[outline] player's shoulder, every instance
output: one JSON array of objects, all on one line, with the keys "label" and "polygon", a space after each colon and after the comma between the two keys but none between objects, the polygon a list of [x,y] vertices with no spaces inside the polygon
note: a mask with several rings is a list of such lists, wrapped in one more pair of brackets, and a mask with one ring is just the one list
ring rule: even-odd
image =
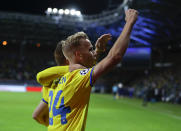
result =
[{"label": "player's shoulder", "polygon": [[64,76],[66,79],[77,79],[82,78],[86,76],[88,76],[90,69],[77,69],[71,72],[66,73]]},{"label": "player's shoulder", "polygon": [[71,73],[71,74],[83,76],[87,74],[88,74],[91,69],[92,68],[87,68],[85,69],[79,69],[75,70],[72,72]]}]

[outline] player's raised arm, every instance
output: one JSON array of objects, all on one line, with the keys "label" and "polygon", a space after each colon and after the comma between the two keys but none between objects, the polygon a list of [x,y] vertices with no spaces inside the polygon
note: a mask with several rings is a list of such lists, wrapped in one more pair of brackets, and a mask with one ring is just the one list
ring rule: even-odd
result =
[{"label": "player's raised arm", "polygon": [[135,23],[137,19],[138,13],[137,11],[133,9],[130,9],[125,12],[126,16],[125,18],[126,22],[126,23],[123,30],[121,34],[116,41],[106,57],[95,66],[94,71],[93,77],[93,81],[94,83],[96,79],[105,72],[110,69],[121,61],[126,50],[129,44],[131,31],[132,31],[133,26]]}]

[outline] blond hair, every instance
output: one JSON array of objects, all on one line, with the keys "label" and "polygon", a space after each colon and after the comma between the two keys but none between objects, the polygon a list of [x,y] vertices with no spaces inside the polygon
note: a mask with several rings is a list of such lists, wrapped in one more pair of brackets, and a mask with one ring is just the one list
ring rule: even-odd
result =
[{"label": "blond hair", "polygon": [[64,56],[68,59],[72,56],[76,49],[78,49],[78,48],[80,45],[80,40],[83,39],[88,39],[88,35],[87,37],[86,33],[82,32],[78,32],[68,37],[62,45],[62,49]]}]

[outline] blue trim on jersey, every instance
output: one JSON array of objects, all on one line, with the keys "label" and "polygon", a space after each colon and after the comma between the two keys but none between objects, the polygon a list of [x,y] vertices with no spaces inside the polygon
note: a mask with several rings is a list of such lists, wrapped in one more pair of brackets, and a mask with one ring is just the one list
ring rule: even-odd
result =
[{"label": "blue trim on jersey", "polygon": [[47,104],[49,103],[42,98],[42,101]]},{"label": "blue trim on jersey", "polygon": [[94,68],[95,67],[93,67],[90,74],[90,84],[92,88],[93,85],[92,81],[93,73],[92,75]]}]

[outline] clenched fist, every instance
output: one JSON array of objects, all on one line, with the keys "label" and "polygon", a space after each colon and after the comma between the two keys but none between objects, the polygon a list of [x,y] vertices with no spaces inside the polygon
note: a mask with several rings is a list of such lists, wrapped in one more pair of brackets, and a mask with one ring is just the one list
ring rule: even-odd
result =
[{"label": "clenched fist", "polygon": [[133,9],[129,9],[125,11],[125,16],[126,14],[125,19],[125,21],[130,23],[133,24],[136,22],[138,15],[138,11]]}]

